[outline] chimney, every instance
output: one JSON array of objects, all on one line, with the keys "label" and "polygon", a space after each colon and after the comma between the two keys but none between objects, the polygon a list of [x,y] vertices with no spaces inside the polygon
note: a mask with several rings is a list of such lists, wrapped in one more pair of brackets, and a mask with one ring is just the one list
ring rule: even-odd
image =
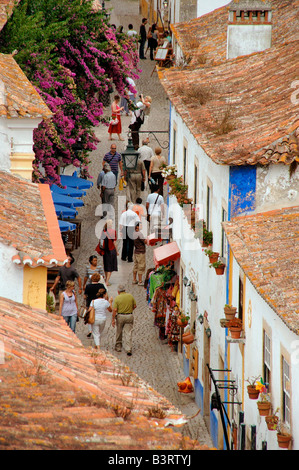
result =
[{"label": "chimney", "polygon": [[270,0],[234,0],[228,5],[229,14],[227,34],[227,59],[230,59],[249,54],[262,51],[271,47],[272,29],[272,8]]}]

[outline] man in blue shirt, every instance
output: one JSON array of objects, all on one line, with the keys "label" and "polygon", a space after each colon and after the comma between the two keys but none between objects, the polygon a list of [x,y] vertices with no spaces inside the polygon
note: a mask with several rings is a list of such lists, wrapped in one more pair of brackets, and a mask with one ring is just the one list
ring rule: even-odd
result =
[{"label": "man in blue shirt", "polygon": [[109,152],[105,154],[103,161],[103,167],[105,163],[109,164],[111,168],[111,170],[114,174],[116,178],[116,184],[117,182],[119,168],[121,172],[121,176],[123,176],[123,172],[122,159],[121,154],[116,151],[116,144],[112,144]]}]

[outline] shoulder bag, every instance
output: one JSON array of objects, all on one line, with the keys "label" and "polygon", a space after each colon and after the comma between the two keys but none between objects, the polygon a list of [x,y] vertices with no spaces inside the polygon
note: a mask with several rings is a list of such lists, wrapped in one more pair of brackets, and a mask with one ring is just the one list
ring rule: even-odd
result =
[{"label": "shoulder bag", "polygon": [[[159,194],[158,194],[152,209],[152,213],[159,197]],[[149,214],[147,214],[147,221],[150,222],[151,215]]]},{"label": "shoulder bag", "polygon": [[86,323],[91,324],[93,324],[95,320],[95,310],[92,302],[90,305],[90,308],[86,315],[86,321],[87,319]]}]

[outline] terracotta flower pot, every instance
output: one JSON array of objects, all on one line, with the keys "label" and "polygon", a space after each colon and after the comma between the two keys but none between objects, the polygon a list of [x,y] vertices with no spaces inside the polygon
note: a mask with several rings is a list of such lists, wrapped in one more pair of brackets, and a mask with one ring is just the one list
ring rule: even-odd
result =
[{"label": "terracotta flower pot", "polygon": [[289,448],[289,445],[291,441],[292,437],[291,435],[287,434],[281,434],[277,433],[277,437],[278,445],[280,448],[285,448],[285,449]]},{"label": "terracotta flower pot", "polygon": [[221,265],[217,267],[215,267],[216,274],[218,275],[222,275],[224,274],[225,266],[223,263],[222,265]]},{"label": "terracotta flower pot", "polygon": [[184,344],[190,344],[194,342],[194,335],[189,332],[182,334],[182,340]]},{"label": "terracotta flower pot", "polygon": [[272,415],[268,415],[270,416],[266,416],[265,419],[268,429],[269,430],[273,431],[277,429],[277,425],[279,420],[278,416]]},{"label": "terracotta flower pot", "polygon": [[256,389],[257,388],[253,385],[248,385],[247,387],[248,395],[250,399],[256,400],[259,396],[260,391]]},{"label": "terracotta flower pot", "polygon": [[230,327],[229,328],[231,337],[235,339],[239,339],[241,335],[242,329],[242,327],[236,326],[237,327],[232,326]]},{"label": "terracotta flower pot", "polygon": [[219,253],[215,252],[213,252],[213,253],[209,255],[209,260],[211,264],[217,261],[219,257]]},{"label": "terracotta flower pot", "polygon": [[188,325],[188,321],[182,321],[180,317],[177,317],[177,325],[182,328],[184,328]]},{"label": "terracotta flower pot", "polygon": [[235,318],[236,312],[237,311],[236,307],[232,307],[226,306],[228,307],[224,307],[224,311],[225,317],[227,320],[231,320],[231,319]]},{"label": "terracotta flower pot", "polygon": [[271,403],[269,402],[258,402],[257,404],[260,416],[268,416],[270,414],[271,408]]}]

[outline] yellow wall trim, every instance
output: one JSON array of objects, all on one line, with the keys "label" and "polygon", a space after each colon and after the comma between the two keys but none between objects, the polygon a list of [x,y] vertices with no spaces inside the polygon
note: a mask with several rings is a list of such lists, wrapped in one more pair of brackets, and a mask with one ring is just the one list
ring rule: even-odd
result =
[{"label": "yellow wall trim", "polygon": [[32,268],[28,266],[24,266],[23,287],[23,303],[30,306],[34,308],[38,308],[46,310],[47,284],[47,267],[40,267]]},{"label": "yellow wall trim", "polygon": [[11,172],[12,174],[20,176],[31,181],[32,181],[32,172],[33,170],[32,163],[35,158],[35,154],[32,152],[28,153],[18,152],[14,152],[10,154],[11,168]]}]

